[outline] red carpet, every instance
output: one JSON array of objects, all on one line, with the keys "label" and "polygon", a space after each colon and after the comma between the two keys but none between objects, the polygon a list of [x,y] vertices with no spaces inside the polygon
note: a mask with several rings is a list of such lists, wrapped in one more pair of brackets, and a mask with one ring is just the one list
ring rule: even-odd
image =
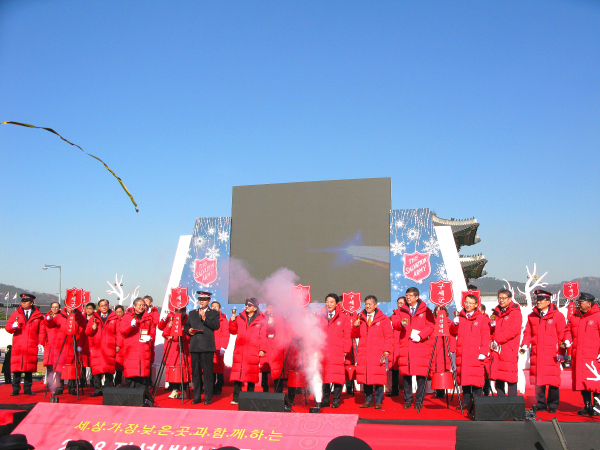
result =
[{"label": "red carpet", "polygon": [[[360,409],[359,405],[365,401],[363,393],[357,393],[355,398],[342,393],[342,403],[340,408],[336,409],[326,408],[322,409],[322,413],[343,414],[347,413],[358,414],[360,418],[371,419],[433,420],[471,420],[464,414],[454,408],[459,405],[456,396],[450,403],[450,408],[446,409],[446,399],[435,399],[431,393],[425,397],[424,407],[419,414],[415,408],[404,410],[402,397],[384,398],[383,409],[379,410],[372,408]],[[600,417],[595,418],[578,416],[576,412],[583,407],[581,393],[569,390],[560,390],[561,400],[558,413],[554,414],[543,412],[538,413],[538,417],[543,420],[550,420],[555,417],[562,422],[600,422]],[[237,405],[231,405],[233,386],[225,386],[223,395],[215,396],[212,405],[206,406],[204,404],[192,405],[187,398],[183,407],[180,399],[168,399],[169,392],[160,388],[156,400],[162,408],[185,408],[227,410],[237,410]],[[0,385],[0,404],[26,404],[49,401],[49,396],[44,400],[44,387],[41,381],[33,384],[34,396],[23,395],[9,396],[12,390],[10,385]],[[293,408],[294,412],[309,413],[308,408],[314,406],[314,400],[309,398],[307,407],[304,403],[304,396],[298,395],[295,400],[296,404]],[[84,395],[79,401],[80,403],[102,405],[102,397],[90,398],[93,388],[85,388]],[[535,397],[533,389],[528,389],[525,396],[526,407],[530,408],[535,402]],[[67,394],[65,389],[65,394],[59,396],[61,403],[77,403],[76,397]]]}]

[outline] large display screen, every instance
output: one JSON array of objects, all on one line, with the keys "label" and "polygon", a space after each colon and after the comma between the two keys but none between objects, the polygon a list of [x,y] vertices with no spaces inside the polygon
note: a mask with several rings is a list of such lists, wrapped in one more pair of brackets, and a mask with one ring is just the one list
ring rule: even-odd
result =
[{"label": "large display screen", "polygon": [[[327,293],[360,292],[363,300],[368,295],[376,295],[379,301],[390,301],[389,247],[391,196],[391,178],[363,179],[290,183],[233,187],[231,234],[231,257],[242,261],[253,278],[262,281],[281,267],[285,267],[295,272],[301,284],[311,286],[312,301],[324,302]],[[244,298],[230,298],[229,303],[244,303]]]}]

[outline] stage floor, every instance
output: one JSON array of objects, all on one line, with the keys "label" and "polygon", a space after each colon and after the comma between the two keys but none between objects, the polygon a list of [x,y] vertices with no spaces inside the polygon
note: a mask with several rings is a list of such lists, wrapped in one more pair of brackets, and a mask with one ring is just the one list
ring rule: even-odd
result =
[{"label": "stage floor", "polygon": [[[450,408],[446,409],[446,399],[435,399],[432,394],[427,394],[424,402],[424,406],[419,414],[415,408],[403,410],[403,397],[384,397],[383,409],[379,410],[372,408],[362,409],[358,407],[364,402],[364,395],[360,392],[354,397],[342,393],[342,404],[339,409],[323,408],[322,413],[343,414],[347,413],[358,414],[360,419],[417,420],[449,420],[453,421],[470,420],[466,415],[455,409],[458,404],[457,396],[450,403]],[[537,417],[543,421],[550,421],[554,416],[561,422],[593,422],[600,423],[600,417],[595,418],[578,416],[576,412],[583,407],[582,399],[580,393],[569,390],[560,390],[561,400],[558,413],[539,412]],[[237,405],[231,405],[233,386],[226,386],[222,395],[214,396],[212,405],[207,406],[202,403],[197,405],[192,405],[190,400],[186,399],[183,407],[180,399],[168,399],[169,391],[160,388],[155,402],[162,408],[186,408],[224,410],[237,410]],[[44,400],[44,384],[40,381],[34,383],[33,388],[34,396],[25,395],[11,396],[12,386],[4,384],[0,386],[0,404],[29,404],[49,401],[49,396]],[[61,403],[102,404],[102,397],[89,397],[93,392],[93,388],[84,388],[84,395],[79,400],[65,392],[59,397]],[[304,405],[304,395],[297,395],[293,412],[308,413],[310,407],[314,406],[314,400],[309,396],[308,405]],[[533,389],[528,389],[525,396],[526,407],[530,408],[535,402],[535,397]]]}]

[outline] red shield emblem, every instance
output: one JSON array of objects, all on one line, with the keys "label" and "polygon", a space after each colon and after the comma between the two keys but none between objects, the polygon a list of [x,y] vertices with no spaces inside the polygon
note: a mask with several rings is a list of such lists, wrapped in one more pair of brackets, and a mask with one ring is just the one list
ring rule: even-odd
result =
[{"label": "red shield emblem", "polygon": [[82,289],[73,288],[71,289],[67,289],[67,295],[65,299],[65,305],[71,309],[78,309],[82,307],[83,301],[83,293]]},{"label": "red shield emblem", "polygon": [[564,295],[567,299],[571,300],[575,300],[578,296],[579,298],[580,292],[578,282],[565,282],[567,283],[563,283],[563,289]]},{"label": "red shield emblem", "polygon": [[426,253],[415,252],[410,254],[406,253],[403,255],[404,259],[404,267],[403,272],[406,278],[414,281],[420,283],[431,274],[430,254]]},{"label": "red shield emblem", "polygon": [[173,311],[185,308],[187,307],[189,301],[188,294],[188,288],[186,287],[171,288],[171,295],[169,299],[169,309]]},{"label": "red shield emblem", "polygon": [[445,306],[449,304],[453,301],[453,296],[452,281],[439,280],[430,282],[430,292],[429,296],[431,301],[436,305],[441,306]]},{"label": "red shield emblem", "polygon": [[481,291],[479,290],[473,290],[469,289],[468,291],[462,291],[462,296],[461,305],[463,309],[464,307],[466,295],[474,295],[477,299],[477,306],[478,310],[481,304]]},{"label": "red shield emblem", "polygon": [[194,271],[194,277],[195,281],[207,287],[217,279],[217,260],[212,260],[205,258],[201,260],[195,260]]},{"label": "red shield emblem", "polygon": [[356,293],[352,291],[348,293],[343,293],[343,298],[342,305],[345,311],[348,311],[352,313],[359,311],[362,305],[361,300],[361,293]]},{"label": "red shield emblem", "polygon": [[306,285],[298,284],[298,285],[290,287],[290,299],[293,304],[300,308],[306,307],[311,301],[310,285]]},{"label": "red shield emblem", "polygon": [[435,326],[432,336],[449,336],[449,328],[446,319],[446,314],[443,310],[439,310],[437,315],[435,319]]}]

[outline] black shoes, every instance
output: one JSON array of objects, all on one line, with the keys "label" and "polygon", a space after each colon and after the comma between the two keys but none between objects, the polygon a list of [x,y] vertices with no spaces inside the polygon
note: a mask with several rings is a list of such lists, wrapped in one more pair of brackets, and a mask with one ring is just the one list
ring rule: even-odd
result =
[{"label": "black shoes", "polygon": [[540,405],[536,405],[533,407],[534,411],[547,411],[547,407],[545,406]]},{"label": "black shoes", "polygon": [[19,391],[14,391],[9,395],[14,396],[15,396],[19,395]]},{"label": "black shoes", "polygon": [[414,408],[419,410],[423,408],[423,404],[420,402],[416,402]]},{"label": "black shoes", "polygon": [[549,407],[548,410],[549,413],[555,413],[557,412],[557,408],[553,408]]},{"label": "black shoes", "polygon": [[388,397],[394,397],[399,396],[399,392],[395,391],[392,391],[385,395]]},{"label": "black shoes", "polygon": [[209,405],[212,404],[212,400],[205,400],[204,403],[205,405]]},{"label": "black shoes", "polygon": [[103,393],[101,392],[93,392],[95,393],[91,394],[91,397],[94,397],[103,396]]},{"label": "black shoes", "polygon": [[340,407],[340,403],[338,402],[336,402],[334,401],[331,406],[333,409],[338,408]]},{"label": "black shoes", "polygon": [[200,404],[201,402],[201,400],[192,400],[191,404],[195,405],[196,404]]},{"label": "black shoes", "polygon": [[411,408],[412,404],[412,402],[405,402],[404,407],[403,405],[403,409],[407,409]]},{"label": "black shoes", "polygon": [[31,391],[26,391],[28,392],[24,392],[24,395],[36,395]]}]

